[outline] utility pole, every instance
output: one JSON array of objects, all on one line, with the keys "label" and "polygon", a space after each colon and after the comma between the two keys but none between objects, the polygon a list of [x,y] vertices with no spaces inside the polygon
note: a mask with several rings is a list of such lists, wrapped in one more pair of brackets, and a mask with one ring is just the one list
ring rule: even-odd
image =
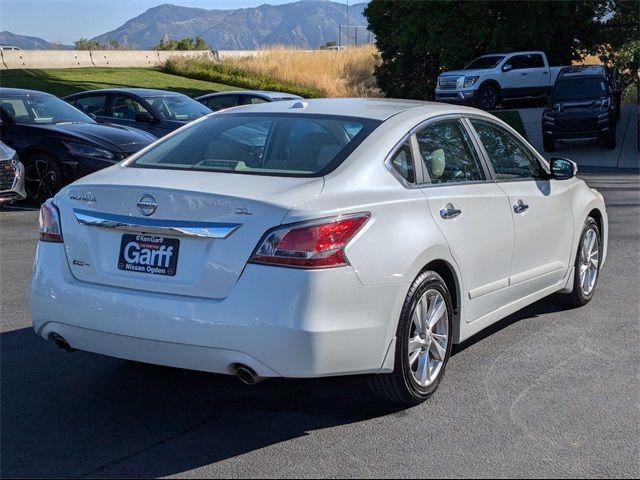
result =
[{"label": "utility pole", "polygon": [[349,0],[346,0],[346,16],[347,36],[347,46],[349,46],[350,42],[350,38],[349,19]]}]

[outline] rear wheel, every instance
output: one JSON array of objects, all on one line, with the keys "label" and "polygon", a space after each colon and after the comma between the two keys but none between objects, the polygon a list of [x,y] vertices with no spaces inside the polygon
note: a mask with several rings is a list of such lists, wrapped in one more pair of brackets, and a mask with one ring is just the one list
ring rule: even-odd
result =
[{"label": "rear wheel", "polygon": [[599,229],[597,224],[592,217],[588,217],[585,223],[576,255],[573,291],[569,294],[568,298],[571,304],[575,306],[582,306],[587,304],[593,297],[599,275],[601,256],[601,238]]},{"label": "rear wheel", "polygon": [[495,109],[499,102],[499,95],[498,91],[494,86],[490,85],[483,85],[480,89],[478,93],[478,98],[477,103],[479,108],[486,110],[491,110]]},{"label": "rear wheel", "polygon": [[555,141],[554,139],[551,135],[545,134],[543,136],[543,147],[546,152],[551,152],[555,151]]},{"label": "rear wheel", "polygon": [[421,274],[414,282],[409,291],[404,304],[397,330],[394,371],[388,374],[371,375],[368,380],[372,392],[383,400],[406,405],[416,405],[426,400],[436,391],[443,376],[450,355],[452,342],[452,309],[449,291],[443,279],[436,272],[428,271]]},{"label": "rear wheel", "polygon": [[55,195],[62,185],[62,175],[59,167],[56,161],[50,156],[46,154],[40,153],[29,158],[25,163],[25,187],[27,198],[40,204],[49,198]]}]

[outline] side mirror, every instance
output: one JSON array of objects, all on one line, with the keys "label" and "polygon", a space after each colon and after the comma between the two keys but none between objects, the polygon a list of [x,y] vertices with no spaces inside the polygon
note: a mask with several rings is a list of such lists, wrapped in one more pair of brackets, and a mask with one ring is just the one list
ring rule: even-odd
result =
[{"label": "side mirror", "polygon": [[574,162],[565,158],[551,158],[550,163],[551,174],[552,178],[559,180],[563,180],[570,179],[576,176],[578,169],[577,164]]},{"label": "side mirror", "polygon": [[140,112],[135,114],[135,121],[141,123],[153,123],[155,122],[155,118],[150,113],[146,112]]},{"label": "side mirror", "polygon": [[507,72],[512,70],[513,68],[514,67],[510,64],[505,64],[504,66],[503,64],[502,70],[503,72]]}]

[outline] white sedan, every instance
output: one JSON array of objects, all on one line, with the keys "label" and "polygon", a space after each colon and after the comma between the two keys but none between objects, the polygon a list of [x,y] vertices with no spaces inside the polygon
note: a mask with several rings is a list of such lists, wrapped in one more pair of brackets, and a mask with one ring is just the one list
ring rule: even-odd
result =
[{"label": "white sedan", "polygon": [[368,374],[373,391],[385,399],[406,404],[420,403],[437,390],[453,346],[506,316],[554,292],[563,292],[574,305],[585,305],[593,297],[600,269],[606,258],[608,227],[603,196],[576,177],[575,163],[555,158],[549,165],[518,133],[493,116],[476,109],[413,101],[373,99],[328,99],[266,103],[211,115],[174,132],[123,162],[72,183],[43,205],[40,214],[40,238],[33,271],[30,304],[35,332],[68,351],[78,349],[137,361],[239,376],[247,384],[269,377],[294,378]]}]

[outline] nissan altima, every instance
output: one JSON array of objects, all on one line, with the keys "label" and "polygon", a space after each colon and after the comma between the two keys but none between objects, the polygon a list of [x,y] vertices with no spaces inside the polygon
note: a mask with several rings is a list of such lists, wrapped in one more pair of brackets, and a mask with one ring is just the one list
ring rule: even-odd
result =
[{"label": "nissan altima", "polygon": [[453,344],[459,343],[506,316],[556,291],[577,307],[592,300],[607,251],[607,215],[601,194],[576,177],[576,164],[560,157],[548,163],[514,130],[490,114],[472,108],[392,99],[326,99],[264,103],[205,117],[173,133],[125,161],[70,184],[40,208],[40,236],[32,278],[30,304],[35,333],[68,351],[78,349],[137,361],[239,376],[247,384],[271,377],[303,378],[358,374],[367,375],[373,392],[385,400],[412,405],[428,399],[442,381]]}]

